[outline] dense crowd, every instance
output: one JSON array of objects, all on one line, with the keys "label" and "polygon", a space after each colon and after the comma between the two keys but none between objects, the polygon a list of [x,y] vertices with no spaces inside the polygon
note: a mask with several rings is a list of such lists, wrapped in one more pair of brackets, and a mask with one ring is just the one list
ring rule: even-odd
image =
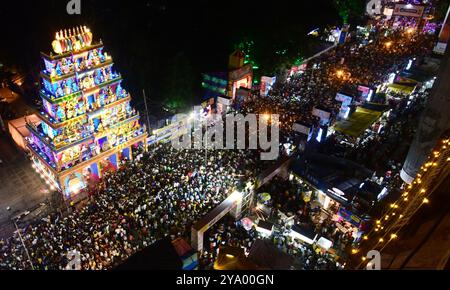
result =
[{"label": "dense crowd", "polygon": [[[189,237],[191,225],[225,199],[239,183],[253,175],[252,151],[212,151],[206,161],[204,151],[194,150],[175,151],[169,143],[152,149],[137,162],[123,164],[119,170],[104,177],[98,192],[79,208],[74,208],[72,213],[64,217],[56,214],[24,229],[21,235],[35,269],[62,269],[68,264],[68,252],[78,251],[81,255],[81,269],[107,269],[113,267],[131,255],[160,239],[167,236],[173,239],[177,237]],[[30,269],[26,251],[22,244],[20,236],[16,233],[13,238],[0,242],[0,268],[11,269]]]},{"label": "dense crowd", "polygon": [[289,234],[291,228],[291,224],[287,225],[282,215],[289,214],[293,216],[293,224],[312,227],[323,236],[328,238],[333,241],[336,246],[344,246],[350,243],[352,239],[344,234],[338,231],[331,221],[326,221],[326,224],[316,224],[313,219],[318,212],[316,208],[312,209],[310,202],[305,202],[303,198],[303,191],[311,190],[304,184],[300,184],[296,182],[289,182],[276,178],[259,190],[260,193],[271,192],[272,199],[265,204],[273,210],[264,219],[274,223],[275,227],[273,235],[269,237],[262,235],[256,229],[256,225],[247,230],[243,225],[243,221],[235,221],[231,218],[225,218],[205,233],[205,247],[200,260],[201,269],[212,269],[215,260],[220,250],[226,247],[238,247],[243,248],[246,255],[250,252],[256,239],[260,239],[267,240],[282,253],[286,253],[294,258],[293,265],[294,268],[304,270],[329,270],[338,268],[335,259],[325,251],[316,248],[312,246],[291,238]]},{"label": "dense crowd", "polygon": [[[0,269],[64,269],[68,262],[68,253],[75,251],[80,254],[82,269],[109,269],[163,237],[182,237],[189,238],[191,225],[225,199],[242,182],[253,178],[264,168],[259,161],[259,152],[250,150],[211,150],[207,156],[203,150],[175,150],[169,143],[153,147],[138,160],[123,163],[119,169],[104,176],[95,194],[79,207],[75,207],[68,215],[56,213],[26,227],[9,239],[0,241]],[[289,136],[294,122],[299,121],[314,123],[318,121],[311,113],[313,107],[320,105],[332,111],[334,119],[341,105],[335,99],[336,93],[345,88],[359,84],[375,87],[392,71],[396,71],[408,59],[425,54],[429,51],[431,42],[429,36],[419,34],[406,36],[404,32],[396,32],[388,36],[375,38],[365,46],[353,41],[331,50],[314,61],[303,74],[291,76],[285,81],[277,82],[269,96],[246,102],[242,108],[242,113],[279,114],[284,136]],[[253,230],[248,232],[233,223],[221,223],[206,236],[209,243],[202,262],[204,266],[210,265],[220,245],[231,245],[249,249],[257,235]],[[337,266],[328,255],[317,251],[313,248],[285,238],[281,235],[272,237],[274,245],[297,258],[302,269],[333,269]],[[313,225],[314,210],[302,200],[299,189],[287,188],[283,190],[273,190],[273,217],[278,218],[278,211],[289,211],[295,214],[295,223]],[[319,230],[328,229],[330,233],[323,233],[337,244],[347,245],[348,238],[335,232],[330,224],[323,224]],[[361,153],[353,152],[356,160],[364,157]],[[401,132],[386,138],[402,137]],[[388,132],[398,132],[394,126]],[[288,230],[282,226],[280,233]],[[402,122],[408,122],[407,116]]]},{"label": "dense crowd", "polygon": [[433,36],[422,34],[409,34],[403,31],[392,32],[386,37],[384,31],[378,31],[367,45],[362,45],[360,41],[352,41],[332,49],[310,62],[304,73],[291,75],[284,81],[276,82],[268,97],[259,97],[257,91],[255,96],[243,104],[243,112],[263,114],[270,113],[280,115],[281,127],[286,135],[290,134],[294,122],[302,122],[313,125],[318,124],[318,119],[311,114],[314,107],[319,106],[324,107],[332,113],[332,123],[336,117],[341,105],[335,98],[337,93],[341,91],[355,91],[358,84],[376,88],[378,85],[382,84],[389,74],[397,71],[412,58],[419,58],[431,52],[433,41]]}]

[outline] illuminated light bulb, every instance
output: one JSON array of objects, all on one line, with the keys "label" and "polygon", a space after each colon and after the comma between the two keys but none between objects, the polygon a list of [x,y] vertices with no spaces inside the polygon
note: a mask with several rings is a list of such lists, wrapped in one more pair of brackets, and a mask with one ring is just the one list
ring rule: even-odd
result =
[{"label": "illuminated light bulb", "polygon": [[376,227],[375,232],[378,232],[380,230],[377,228]]},{"label": "illuminated light bulb", "polygon": [[433,167],[435,167],[439,164],[435,162],[434,164],[433,162]]},{"label": "illuminated light bulb", "polygon": [[395,204],[391,204],[390,207],[393,208],[395,207]]},{"label": "illuminated light bulb", "polygon": [[379,224],[382,222],[379,220],[377,220],[376,223]]},{"label": "illuminated light bulb", "polygon": [[366,261],[367,258],[366,257],[362,257],[362,260],[365,261]]},{"label": "illuminated light bulb", "polygon": [[424,204],[428,204],[429,202],[430,201],[426,198],[424,198],[423,201]]},{"label": "illuminated light bulb", "polygon": [[392,212],[392,216],[395,216],[396,215],[395,211],[393,214]]},{"label": "illuminated light bulb", "polygon": [[389,216],[387,215],[385,218],[385,220],[388,220]]},{"label": "illuminated light bulb", "polygon": [[397,208],[400,206],[396,205],[394,207],[395,209],[399,209]]},{"label": "illuminated light bulb", "polygon": [[404,215],[401,215],[400,214],[399,219],[404,217],[402,216]]},{"label": "illuminated light bulb", "polygon": [[363,240],[368,240],[368,236],[363,236]]},{"label": "illuminated light bulb", "polygon": [[395,234],[391,234],[390,238],[392,239],[396,239],[397,237],[397,235]]},{"label": "illuminated light bulb", "polygon": [[352,254],[357,254],[359,251],[356,249],[352,249],[351,253],[352,251]]},{"label": "illuminated light bulb", "polygon": [[405,196],[404,201],[408,201],[408,198],[406,197]]},{"label": "illuminated light bulb", "polygon": [[384,240],[385,239],[381,238],[379,240],[380,243],[384,242]]},{"label": "illuminated light bulb", "polygon": [[423,187],[420,192],[421,193],[425,193],[426,191]]}]

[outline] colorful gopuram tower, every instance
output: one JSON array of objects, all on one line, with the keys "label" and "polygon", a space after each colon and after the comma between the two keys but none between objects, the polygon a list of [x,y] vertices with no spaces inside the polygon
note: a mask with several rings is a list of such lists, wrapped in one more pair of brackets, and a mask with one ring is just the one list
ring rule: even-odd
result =
[{"label": "colorful gopuram tower", "polygon": [[37,125],[26,124],[31,133],[28,144],[35,169],[39,171],[51,188],[60,190],[66,199],[72,197],[88,186],[91,180],[101,178],[106,171],[117,169],[121,160],[133,158],[133,150],[146,147],[147,134],[145,126],[141,125],[139,113],[130,105],[131,95],[121,87],[122,76],[113,69],[113,60],[104,50],[102,42],[93,43],[93,35],[87,27],[77,27],[56,33],[56,38],[52,44],[54,53],[47,54],[41,53],[45,66],[41,74],[41,83],[40,96],[42,100],[40,111],[41,122]]}]

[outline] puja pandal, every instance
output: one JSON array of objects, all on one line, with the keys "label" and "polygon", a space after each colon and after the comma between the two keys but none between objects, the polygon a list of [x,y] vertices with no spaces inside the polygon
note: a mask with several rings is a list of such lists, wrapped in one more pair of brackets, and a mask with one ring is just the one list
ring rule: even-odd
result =
[{"label": "puja pandal", "polygon": [[72,29],[57,32],[53,44],[53,53],[47,54],[41,53],[45,68],[40,74],[42,83],[40,93],[43,104],[40,113],[41,122],[37,124],[28,123],[27,126],[31,133],[28,142],[34,168],[53,190],[60,190],[66,199],[73,197],[88,186],[92,180],[98,180],[106,171],[117,169],[121,159],[133,159],[133,150],[141,145],[145,148],[147,136],[145,125],[141,125],[139,114],[130,104],[131,96],[121,85],[122,76],[114,70],[112,58],[104,50],[102,42],[94,43],[91,31],[85,27],[77,27]]}]

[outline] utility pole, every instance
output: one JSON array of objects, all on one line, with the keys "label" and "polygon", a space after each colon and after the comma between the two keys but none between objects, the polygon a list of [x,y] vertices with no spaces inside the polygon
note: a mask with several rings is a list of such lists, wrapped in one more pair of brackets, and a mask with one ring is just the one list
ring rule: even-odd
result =
[{"label": "utility pole", "polygon": [[17,225],[15,220],[13,218],[13,222],[14,224],[20,239],[23,247],[24,247],[26,253],[30,264],[33,270],[35,270],[33,263],[30,256],[27,248],[23,240],[22,236],[20,232],[20,230]]},{"label": "utility pole", "polygon": [[147,101],[145,91],[145,89],[143,89],[143,95],[145,107],[146,112],[147,126],[147,130],[150,135],[150,122],[148,109],[147,105]]}]

